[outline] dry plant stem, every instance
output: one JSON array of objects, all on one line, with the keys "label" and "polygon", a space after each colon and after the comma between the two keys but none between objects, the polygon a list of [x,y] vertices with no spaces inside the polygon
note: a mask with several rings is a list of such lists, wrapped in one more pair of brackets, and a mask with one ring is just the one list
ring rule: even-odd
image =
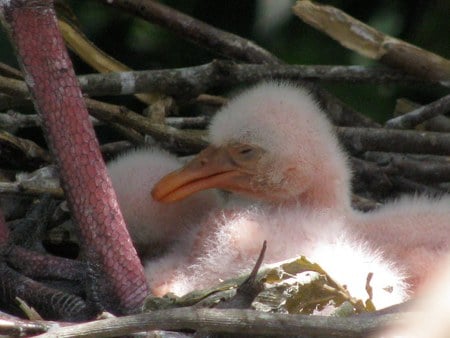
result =
[{"label": "dry plant stem", "polygon": [[[69,20],[66,16],[62,16],[58,21],[64,39],[68,46],[84,61],[95,69],[102,73],[114,71],[118,72],[123,71],[129,71],[133,70],[104,52],[91,42],[79,28],[76,24]],[[158,101],[161,97],[161,95],[155,94],[137,94],[136,97],[143,102],[149,105]]]},{"label": "dry plant stem", "polygon": [[30,140],[17,137],[5,131],[0,130],[0,145],[3,145],[3,147],[9,146],[14,147],[18,149],[29,159],[33,159],[48,163],[51,162],[51,157],[47,151],[39,146],[37,144]]},{"label": "dry plant stem", "polygon": [[42,182],[42,185],[27,185],[20,182],[6,182],[0,181],[0,195],[7,195],[30,196],[40,196],[44,194],[50,195],[51,197],[63,199],[64,194],[61,188],[56,188],[50,187],[46,182]]},{"label": "dry plant stem", "polygon": [[31,127],[36,127],[40,125],[40,123],[37,114],[32,114],[28,115],[15,112],[9,112],[0,114],[0,129],[11,131],[12,130],[13,132],[19,129]]},{"label": "dry plant stem", "polygon": [[0,207],[0,254],[4,255],[3,254],[9,242],[9,229],[6,223],[3,213],[2,209]]},{"label": "dry plant stem", "polygon": [[386,35],[346,14],[346,13],[334,7],[314,3],[310,1],[305,1],[299,0],[293,8],[294,13],[301,19],[308,24],[328,35],[346,47],[367,57],[378,60],[388,65],[401,69],[410,74],[434,81],[441,82],[442,85],[450,86],[450,61],[440,56],[412,45],[404,41]]},{"label": "dry plant stem", "polygon": [[436,158],[426,158],[421,160],[408,157],[407,155],[394,153],[366,152],[364,157],[368,160],[377,163],[381,170],[382,170],[388,174],[399,175],[427,184],[439,182],[446,182],[450,181],[450,162],[447,157],[442,157],[441,162]]},{"label": "dry plant stem", "polygon": [[[79,77],[83,88],[86,93],[92,95],[120,95],[131,94],[141,91],[157,91],[183,99],[188,99],[217,87],[227,87],[238,84],[255,82],[265,79],[284,79],[293,81],[314,80],[324,78],[334,81],[344,81],[362,82],[366,81],[376,83],[393,81],[408,82],[408,77],[412,81],[420,81],[394,71],[397,75],[392,74],[393,70],[385,69],[370,69],[351,66],[351,70],[347,71],[340,66],[321,66],[255,65],[247,64],[241,65],[231,62],[217,60],[207,64],[194,67],[175,69],[88,75]],[[314,90],[332,116],[334,121],[342,125],[379,126],[377,124],[353,110],[324,90],[316,88]],[[16,87],[9,89],[18,91],[19,97],[26,97],[27,93],[25,86],[14,85]],[[2,85],[7,86],[10,82],[6,82]],[[3,105],[9,105],[6,101]],[[24,92],[19,92],[20,88]]]},{"label": "dry plant stem", "polygon": [[4,110],[19,108],[28,107],[32,108],[32,104],[29,100],[25,99],[20,99],[1,93],[0,94],[0,111],[6,111]]},{"label": "dry plant stem", "polygon": [[398,314],[388,314],[370,317],[353,317],[347,318],[266,313],[253,310],[231,309],[197,309],[189,307],[167,310],[163,310],[130,316],[106,319],[88,323],[52,329],[47,333],[37,336],[41,338],[94,337],[114,337],[143,331],[156,330],[184,330],[188,329],[235,334],[260,335],[269,335],[281,337],[288,336],[296,336],[307,337],[311,336],[342,337],[359,337],[366,336],[389,323],[396,321],[401,322],[405,318]]},{"label": "dry plant stem", "polygon": [[13,97],[17,99],[29,99],[29,95],[27,87],[24,81],[19,79],[15,79],[8,77],[4,76],[0,76],[0,92],[8,95]]},{"label": "dry plant stem", "polygon": [[140,133],[133,129],[122,125],[117,123],[111,123],[110,125],[112,129],[122,135],[122,137],[136,145],[140,145],[144,144],[145,140],[144,135],[143,137]]},{"label": "dry plant stem", "polygon": [[47,324],[39,322],[25,320],[13,317],[3,318],[0,315],[0,335],[8,337],[19,337],[36,335],[45,332],[49,330],[52,325]]},{"label": "dry plant stem", "polygon": [[427,105],[423,106],[403,115],[391,119],[386,122],[386,127],[390,128],[403,129],[409,129],[413,128],[419,124],[426,121],[439,115],[443,115],[450,112],[450,94],[444,97]]},{"label": "dry plant stem", "polygon": [[15,44],[36,109],[42,118],[48,142],[57,160],[61,179],[72,214],[81,232],[84,255],[97,273],[92,286],[98,301],[106,308],[117,313],[127,313],[138,310],[147,294],[147,286],[142,266],[132,245],[116,200],[115,194],[106,172],[106,166],[102,160],[98,142],[91,123],[68,55],[58,29],[54,9],[50,0],[31,1],[14,0],[1,3],[0,9],[12,40]]},{"label": "dry plant stem", "polygon": [[238,64],[233,62],[221,60],[215,60],[207,64],[191,67],[172,69],[139,71],[129,72],[85,75],[79,77],[83,91],[91,96],[102,95],[123,95],[149,91],[160,91],[165,94],[181,98],[190,98],[218,87],[230,87],[244,83],[251,83],[271,79],[281,79],[294,81],[307,80],[313,81],[318,80],[326,82],[367,83],[377,84],[388,83],[414,84],[431,82],[407,75],[402,72],[383,67],[345,66],[324,66],[280,65]]},{"label": "dry plant stem", "polygon": [[[41,127],[41,122],[39,116],[36,114],[22,114],[14,111],[10,111],[5,114],[0,114],[0,128],[6,130],[15,129],[19,129],[31,127]],[[94,118],[90,117],[90,119],[93,125],[96,126],[100,124],[99,121]]]},{"label": "dry plant stem", "polygon": [[341,142],[352,154],[359,154],[366,151],[379,151],[405,153],[444,155],[450,155],[450,134],[446,133],[432,132],[420,132],[409,130],[401,130],[377,128],[341,127],[337,127],[338,135]]},{"label": "dry plant stem", "polygon": [[129,149],[133,147],[133,144],[127,141],[119,141],[115,142],[108,143],[101,145],[101,150],[104,157],[109,157],[114,156]]},{"label": "dry plant stem", "polygon": [[401,191],[408,194],[421,194],[430,196],[434,196],[438,197],[449,193],[449,191],[444,189],[436,188],[432,186],[424,184],[419,183],[408,178],[401,176],[396,176],[392,175],[390,179],[393,184],[394,191]]},{"label": "dry plant stem", "polygon": [[346,126],[350,126],[371,127],[376,128],[380,126],[379,124],[371,119],[355,110],[328,92],[316,86],[315,92],[320,101],[321,105],[324,107],[324,111],[328,114],[332,121],[335,125]]},{"label": "dry plant stem", "polygon": [[253,301],[256,297],[263,289],[263,282],[257,278],[258,272],[263,262],[267,246],[267,241],[264,241],[260,253],[254,266],[251,272],[245,280],[238,286],[236,290],[236,294],[230,299],[221,302],[215,307],[222,309],[250,309]]},{"label": "dry plant stem", "polygon": [[137,16],[171,30],[183,38],[228,58],[240,60],[245,62],[275,64],[281,63],[281,61],[270,53],[254,43],[239,36],[216,28],[160,3],[156,1],[128,0],[117,0],[112,2],[107,0],[102,0],[105,4],[123,9]]},{"label": "dry plant stem", "polygon": [[[38,115],[34,114],[27,115],[14,112],[15,113],[0,114],[0,129],[16,131],[16,130],[29,127],[37,127],[41,125]],[[125,138],[135,144],[144,144],[144,137],[140,134],[134,130],[118,124],[111,123],[110,126],[123,136]],[[93,125],[98,126],[100,122],[96,119],[90,118]],[[26,140],[22,140],[29,143],[32,141]],[[41,154],[46,151],[41,150]],[[0,135],[0,139],[2,138]]]},{"label": "dry plant stem", "polygon": [[[415,129],[422,130],[434,131],[443,132],[450,132],[450,118],[442,115],[438,115],[431,118],[417,125]],[[421,105],[405,98],[400,98],[396,100],[396,104],[394,109],[393,116],[400,116],[413,111],[422,107]]]},{"label": "dry plant stem", "polygon": [[180,129],[205,129],[207,126],[210,120],[210,118],[206,116],[197,116],[193,117],[169,117],[165,119],[165,124]]},{"label": "dry plant stem", "polygon": [[7,76],[5,77],[10,77],[18,79],[22,79],[22,73],[18,70],[10,66],[0,62],[0,75]]},{"label": "dry plant stem", "polygon": [[197,152],[204,148],[207,144],[206,140],[206,136],[201,136],[202,134],[177,129],[161,124],[154,124],[148,119],[126,108],[90,99],[86,99],[86,103],[89,110],[92,115],[101,120],[118,123],[132,128],[141,133],[150,135],[164,146],[182,152],[188,153]]}]

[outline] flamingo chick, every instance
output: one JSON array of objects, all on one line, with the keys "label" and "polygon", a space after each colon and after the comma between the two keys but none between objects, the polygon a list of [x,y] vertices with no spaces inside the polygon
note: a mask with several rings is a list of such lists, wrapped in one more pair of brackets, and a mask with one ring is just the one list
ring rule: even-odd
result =
[{"label": "flamingo chick", "polygon": [[147,258],[166,250],[173,243],[186,235],[190,229],[197,226],[206,215],[220,204],[218,193],[211,191],[206,191],[170,205],[161,203],[149,198],[148,192],[156,182],[166,174],[181,167],[181,161],[169,153],[157,148],[143,148],[128,152],[118,157],[108,164],[108,170],[129,232],[137,250],[141,256]]},{"label": "flamingo chick", "polygon": [[[331,125],[325,115],[306,91],[293,85],[268,82],[258,85],[238,96],[216,114],[209,129],[211,145],[184,167],[164,177],[153,189],[152,193],[155,199],[165,202],[176,201],[204,189],[220,188],[263,202],[268,210],[275,210],[281,206],[300,208],[313,214],[326,212],[343,221],[346,231],[356,237],[354,247],[366,244],[368,252],[379,252],[390,262],[406,272],[411,291],[422,284],[434,270],[433,263],[447,252],[450,235],[450,207],[450,197],[444,197],[438,200],[424,197],[404,198],[370,213],[362,213],[352,209],[350,201],[350,171],[345,153],[341,150]],[[287,240],[271,243],[273,234],[267,233],[268,246],[281,246],[287,251]],[[306,244],[299,242],[290,244],[300,250]],[[304,220],[300,220],[299,231],[307,231],[303,225]],[[321,228],[325,234],[328,230],[325,226]]]}]

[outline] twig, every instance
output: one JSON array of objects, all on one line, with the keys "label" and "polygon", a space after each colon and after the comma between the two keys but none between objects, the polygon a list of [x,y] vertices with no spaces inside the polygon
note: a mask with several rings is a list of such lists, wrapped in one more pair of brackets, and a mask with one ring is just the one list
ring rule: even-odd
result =
[{"label": "twig", "polygon": [[47,185],[44,181],[42,185],[32,184],[34,185],[28,185],[21,182],[0,182],[0,195],[3,194],[29,195],[35,196],[38,195],[47,194],[57,198],[61,198],[64,196],[63,192],[61,188],[55,188]]},{"label": "twig", "polygon": [[101,151],[104,157],[109,157],[114,156],[121,152],[125,151],[133,147],[133,146],[130,142],[126,141],[119,141],[115,142],[108,143],[101,145]]},{"label": "twig", "polygon": [[406,114],[391,119],[386,122],[386,127],[390,128],[405,129],[410,129],[423,122],[439,115],[444,115],[450,111],[450,95],[448,95],[443,97],[438,100],[414,110]]},{"label": "twig", "polygon": [[281,79],[294,81],[305,80],[318,80],[328,82],[375,83],[424,83],[425,81],[388,68],[356,66],[319,66],[238,64],[233,62],[221,60],[215,60],[210,63],[198,66],[174,69],[138,71],[130,72],[99,74],[91,74],[78,77],[84,92],[92,96],[113,95],[123,95],[149,91],[160,91],[168,95],[180,98],[187,98],[194,97],[217,87],[229,87],[244,83],[252,83],[266,79]]},{"label": "twig", "polygon": [[421,194],[434,197],[438,197],[448,193],[449,191],[444,189],[438,188],[428,185],[419,183],[407,178],[400,176],[392,176],[391,181],[394,187],[394,191],[401,191],[409,194],[414,193]]},{"label": "twig", "polygon": [[[14,133],[16,131],[20,129],[32,127],[40,127],[41,123],[39,118],[37,114],[24,114],[11,110],[7,112],[0,114],[0,129],[8,130],[10,133]],[[100,124],[98,120],[94,118],[90,117],[92,123],[95,127]]]},{"label": "twig", "polygon": [[404,153],[428,154],[443,155],[450,155],[450,135],[446,133],[432,132],[419,132],[411,130],[401,130],[377,128],[365,128],[337,127],[338,135],[340,140],[351,153],[355,154],[371,150],[376,151],[380,151]]},{"label": "twig", "polygon": [[[0,129],[8,130],[13,133],[19,129],[31,127],[37,127],[41,125],[40,119],[37,114],[32,114],[28,115],[15,112],[8,112],[5,114],[0,114]],[[109,123],[109,125],[124,137],[128,140],[135,144],[144,144],[144,137],[140,134],[134,130],[126,127],[122,125],[114,123]],[[94,126],[97,126],[101,124],[96,118],[90,117],[90,119]],[[29,142],[28,140],[25,141]]]},{"label": "twig", "polygon": [[20,107],[32,107],[32,105],[31,101],[24,99],[20,99],[1,93],[0,94],[0,111],[4,111],[10,109],[14,109]]},{"label": "twig", "polygon": [[356,209],[366,212],[374,209],[380,206],[381,204],[374,201],[370,199],[360,196],[361,195],[352,194],[352,206]]},{"label": "twig", "polygon": [[225,104],[228,100],[225,98],[221,96],[217,96],[205,94],[201,94],[196,98],[196,102],[199,103],[209,105],[217,106],[221,106]]},{"label": "twig", "polygon": [[165,123],[170,126],[180,129],[205,129],[208,124],[210,120],[211,119],[207,116],[197,116],[193,117],[169,117],[165,119]]},{"label": "twig", "polygon": [[12,67],[1,62],[0,63],[0,75],[6,76],[7,77],[11,77],[17,79],[23,79],[22,73],[18,70]]},{"label": "twig", "polygon": [[3,76],[0,76],[0,92],[19,99],[29,99],[29,95],[25,82],[22,80],[15,79]]},{"label": "twig", "polygon": [[89,99],[86,99],[86,104],[91,114],[101,120],[112,122],[116,122],[134,129],[142,133],[150,135],[164,146],[178,151],[187,154],[200,151],[207,145],[204,133],[195,133],[192,131],[180,130],[161,124],[154,124],[148,119],[126,108]]},{"label": "twig", "polygon": [[442,85],[450,86],[450,61],[438,55],[425,50],[401,40],[388,36],[348,15],[344,12],[334,7],[314,3],[310,1],[298,1],[293,8],[294,13],[301,19],[308,24],[328,35],[346,47],[367,57],[378,60],[386,64],[403,70],[408,73],[416,75],[422,78],[440,82]]},{"label": "twig", "polygon": [[[17,137],[5,131],[0,130],[0,146],[1,144],[4,153],[8,147],[14,149],[19,150],[26,158],[30,160],[49,163],[52,159],[48,152],[42,148],[32,141],[25,139]],[[5,155],[0,153],[0,155]]]},{"label": "twig", "polygon": [[431,158],[429,157],[420,160],[404,154],[381,152],[366,152],[364,157],[368,160],[375,162],[384,169],[381,170],[392,175],[400,175],[413,180],[428,184],[433,183],[450,181],[450,162],[447,157],[438,158],[436,157]]},{"label": "twig", "polygon": [[6,114],[4,113],[0,114],[0,129],[7,130],[11,133],[15,133],[18,129],[31,127],[35,127],[40,125],[37,114],[30,114],[28,115],[9,110]]},{"label": "twig", "polygon": [[[78,27],[77,23],[70,19],[72,18],[64,15],[58,18],[59,27],[66,43],[82,60],[101,73],[115,71],[131,71],[132,69],[115,59],[93,44]],[[157,94],[145,93],[147,94],[137,94],[136,97],[143,102],[147,104],[151,104],[160,99],[161,95]]]},{"label": "twig", "polygon": [[140,134],[140,133],[133,129],[117,123],[108,123],[111,127],[113,129],[119,133],[120,134],[127,140],[136,145],[140,145],[144,144],[145,140],[145,137]]},{"label": "twig", "polygon": [[392,190],[393,185],[385,171],[376,164],[372,162],[353,157],[351,159],[352,168],[354,173],[352,180],[353,191],[375,200],[383,200]]},{"label": "twig", "polygon": [[226,309],[247,309],[251,308],[251,304],[257,296],[263,289],[263,281],[258,280],[258,273],[264,259],[265,254],[267,246],[267,242],[266,239],[263,243],[262,248],[255,264],[251,272],[248,276],[236,289],[236,294],[232,298],[219,303],[215,308]]},{"label": "twig", "polygon": [[[0,318],[0,335],[10,337],[19,337],[35,335],[41,333],[48,331],[51,325],[37,321],[29,321],[17,318],[9,317],[11,318]],[[57,325],[55,322],[53,325]]]},{"label": "twig", "polygon": [[204,330],[210,332],[219,332],[235,334],[292,336],[298,335],[303,337],[307,336],[348,337],[361,337],[377,330],[392,322],[402,322],[405,317],[398,314],[389,314],[365,318],[356,317],[347,318],[266,313],[253,310],[225,309],[197,309],[189,307],[158,311],[130,316],[113,318],[95,321],[88,323],[52,329],[44,334],[37,336],[41,338],[88,337],[111,337],[125,335],[137,332],[153,330]]},{"label": "twig", "polygon": [[279,59],[261,47],[251,41],[225,31],[218,29],[203,22],[155,1],[138,1],[134,0],[130,1],[118,0],[112,2],[107,0],[102,0],[105,4],[123,9],[137,16],[150,21],[175,32],[182,37],[210,50],[214,53],[245,62],[275,64],[282,63]]}]

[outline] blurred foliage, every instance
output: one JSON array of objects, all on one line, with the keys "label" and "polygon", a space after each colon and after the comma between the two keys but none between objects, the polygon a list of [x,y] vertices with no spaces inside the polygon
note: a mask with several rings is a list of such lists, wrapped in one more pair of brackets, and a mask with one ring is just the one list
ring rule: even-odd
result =
[{"label": "blurred foliage", "polygon": [[[251,1],[233,0],[221,1],[199,0],[165,0],[166,4],[217,27],[255,41],[288,63],[297,64],[372,64],[372,62],[347,50],[334,41],[311,28],[292,15],[288,9],[295,0],[257,0]],[[150,69],[192,66],[208,62],[212,59],[220,57],[198,47],[157,26],[95,1],[72,0],[67,2],[74,10],[86,35],[97,45],[111,55],[134,69]],[[450,0],[383,0],[370,2],[353,0],[331,0],[322,2],[338,7],[355,17],[389,34],[450,58],[450,45],[449,41],[450,23],[448,16],[450,12]],[[325,86],[356,109],[381,121],[390,116],[397,97],[406,97],[420,103],[427,103],[445,94],[445,89],[427,86],[406,87],[402,86],[383,86],[342,84]],[[17,65],[9,44],[3,32],[0,33],[0,61],[12,65]],[[75,66],[78,73],[90,73],[91,69],[74,56]],[[260,7],[264,3],[277,7],[287,4],[286,10],[270,16],[273,11]]]}]

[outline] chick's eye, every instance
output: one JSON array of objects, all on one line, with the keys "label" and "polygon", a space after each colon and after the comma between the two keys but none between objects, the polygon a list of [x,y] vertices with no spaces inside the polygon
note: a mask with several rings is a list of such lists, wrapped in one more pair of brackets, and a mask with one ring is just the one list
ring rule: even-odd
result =
[{"label": "chick's eye", "polygon": [[253,148],[244,148],[240,150],[239,153],[242,154],[247,154],[253,151]]}]

